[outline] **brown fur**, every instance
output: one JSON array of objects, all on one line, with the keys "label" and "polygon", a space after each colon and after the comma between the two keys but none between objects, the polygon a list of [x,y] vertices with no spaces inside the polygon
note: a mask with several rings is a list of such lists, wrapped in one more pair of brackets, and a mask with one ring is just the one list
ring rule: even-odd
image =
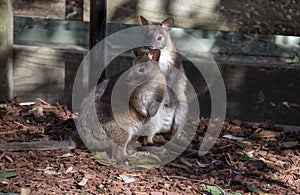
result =
[{"label": "brown fur", "polygon": [[[169,129],[160,129],[165,132],[171,131],[175,133],[183,127],[186,121],[188,110],[187,98],[185,93],[187,80],[182,63],[178,56],[176,47],[171,39],[169,32],[174,25],[174,21],[172,18],[168,18],[159,23],[152,22],[148,20],[142,16],[140,16],[141,21],[144,26],[145,24],[146,32],[147,30],[146,44],[149,48],[154,49],[152,48],[160,49],[161,53],[159,61],[159,65],[161,70],[164,74],[166,78],[168,86],[171,90],[168,90],[168,92],[165,99],[164,98],[165,111],[162,111],[165,120],[172,123]],[[152,123],[162,122],[162,119],[156,119],[161,120]],[[158,133],[159,131],[155,131]]]}]

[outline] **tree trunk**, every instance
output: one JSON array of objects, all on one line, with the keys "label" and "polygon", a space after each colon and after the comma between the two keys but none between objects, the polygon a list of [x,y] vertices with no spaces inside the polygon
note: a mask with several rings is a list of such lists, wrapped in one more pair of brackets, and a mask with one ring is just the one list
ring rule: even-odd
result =
[{"label": "tree trunk", "polygon": [[5,100],[6,100],[12,97],[13,79],[13,65],[12,61],[13,39],[13,18],[12,1],[10,0],[0,0],[0,21],[1,19],[0,26],[0,101]]}]

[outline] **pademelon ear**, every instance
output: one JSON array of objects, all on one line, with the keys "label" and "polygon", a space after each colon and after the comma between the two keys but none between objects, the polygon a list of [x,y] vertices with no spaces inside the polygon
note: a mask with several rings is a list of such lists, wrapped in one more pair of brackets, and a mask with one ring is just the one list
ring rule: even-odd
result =
[{"label": "pademelon ear", "polygon": [[160,56],[160,50],[158,49],[152,49],[154,50],[150,50],[148,54],[149,59],[153,61],[158,61]]},{"label": "pademelon ear", "polygon": [[165,30],[169,31],[174,25],[174,19],[172,18],[168,18],[164,20],[161,24],[161,25]]},{"label": "pademelon ear", "polygon": [[150,25],[153,23],[151,22],[141,15],[140,18],[142,24],[145,25]]},{"label": "pademelon ear", "polygon": [[135,56],[139,56],[142,52],[140,48],[133,48],[132,50]]}]

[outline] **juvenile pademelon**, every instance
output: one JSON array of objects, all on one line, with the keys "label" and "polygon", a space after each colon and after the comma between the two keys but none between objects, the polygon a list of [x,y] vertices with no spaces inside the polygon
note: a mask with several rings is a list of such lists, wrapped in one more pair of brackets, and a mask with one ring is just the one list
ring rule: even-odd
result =
[{"label": "juvenile pademelon", "polygon": [[[148,52],[149,53],[137,52],[135,50],[136,57],[133,62],[134,66],[124,73],[126,76],[126,81],[129,92],[131,87],[135,87],[130,96],[128,106],[129,113],[120,106],[120,110],[112,110],[112,102],[106,100],[111,100],[112,91],[120,75],[115,76],[116,78],[105,79],[96,89],[95,100],[95,104],[91,100],[93,94],[88,94],[82,105],[82,112],[78,119],[79,133],[85,144],[92,150],[102,150],[103,146],[112,149],[112,156],[119,160],[124,160],[127,156],[127,146],[135,135],[140,135],[140,129],[144,123],[156,114],[161,102],[164,98],[166,91],[166,82],[165,77],[157,66],[160,51],[156,49]],[[91,106],[95,106],[97,116],[89,111],[92,110]],[[122,102],[122,96],[118,101]],[[102,98],[106,92],[105,99]],[[94,121],[99,120],[99,123]]]}]

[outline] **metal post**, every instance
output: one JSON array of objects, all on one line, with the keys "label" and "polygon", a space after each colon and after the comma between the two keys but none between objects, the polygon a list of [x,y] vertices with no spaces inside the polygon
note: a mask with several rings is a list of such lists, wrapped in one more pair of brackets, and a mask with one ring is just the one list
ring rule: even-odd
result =
[{"label": "metal post", "polygon": [[[89,48],[91,49],[98,43],[106,37],[106,4],[106,0],[91,0],[90,7],[90,37]],[[106,49],[105,45],[104,48],[101,48],[101,52],[102,56],[93,56],[90,62],[94,65],[90,65],[89,76],[89,88],[90,88],[94,87],[92,81],[95,77],[98,72],[98,70],[94,70],[96,66],[95,67],[96,62],[100,66],[105,64]],[[98,80],[100,81],[104,79],[105,75],[103,74],[102,74],[100,79]]]},{"label": "metal post", "polygon": [[96,45],[99,42],[106,37],[106,0],[91,0],[90,7],[90,12],[91,10],[90,17],[90,46],[89,44],[90,49]]}]

